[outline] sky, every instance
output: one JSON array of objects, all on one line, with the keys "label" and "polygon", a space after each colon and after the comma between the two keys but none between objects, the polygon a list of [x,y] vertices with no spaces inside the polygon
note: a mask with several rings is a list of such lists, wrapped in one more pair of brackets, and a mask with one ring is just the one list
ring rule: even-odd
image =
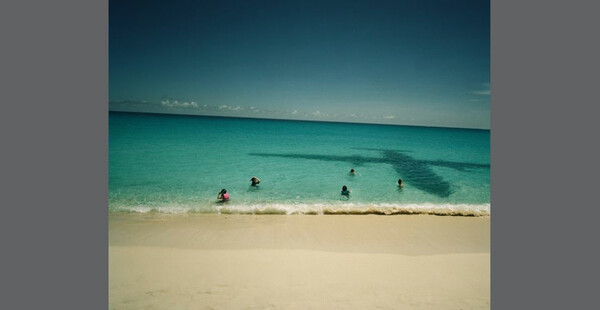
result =
[{"label": "sky", "polygon": [[235,1],[121,1],[109,0],[109,110],[114,111],[129,111],[369,123],[490,129],[490,1]]}]

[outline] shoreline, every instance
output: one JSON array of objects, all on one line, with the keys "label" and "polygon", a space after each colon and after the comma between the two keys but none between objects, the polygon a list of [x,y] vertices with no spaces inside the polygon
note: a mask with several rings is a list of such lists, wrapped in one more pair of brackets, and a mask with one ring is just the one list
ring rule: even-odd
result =
[{"label": "shoreline", "polygon": [[359,309],[379,307],[389,309],[490,308],[490,217],[411,215],[380,216],[376,215],[350,216],[296,215],[109,213],[109,304],[111,309],[166,308],[211,308],[215,309],[246,308],[326,309],[331,308]]},{"label": "shoreline", "polygon": [[491,215],[490,203],[473,204],[429,203],[406,203],[402,204],[386,203],[375,204],[371,203],[358,203],[354,202],[333,204],[321,203],[296,204],[292,203],[248,204],[228,203],[214,203],[203,206],[191,205],[184,205],[140,206],[123,206],[110,208],[109,213],[177,214],[214,214],[233,215],[237,214],[250,215],[426,215],[449,216],[484,217]]}]

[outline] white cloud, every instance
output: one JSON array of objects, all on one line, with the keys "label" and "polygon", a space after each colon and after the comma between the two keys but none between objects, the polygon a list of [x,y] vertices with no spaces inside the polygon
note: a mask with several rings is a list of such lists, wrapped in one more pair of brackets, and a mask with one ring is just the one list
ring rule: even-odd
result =
[{"label": "white cloud", "polygon": [[168,99],[161,101],[161,104],[166,107],[186,108],[188,108],[192,107],[197,108],[198,106],[198,104],[197,103],[193,101],[187,102],[179,102],[178,100],[174,100],[172,101]]},{"label": "white cloud", "polygon": [[297,112],[299,111],[295,110],[291,112],[291,114],[296,115],[299,113]]},{"label": "white cloud", "polygon": [[490,87],[490,83],[488,82],[484,83],[482,83],[482,85],[484,89],[471,92],[474,94],[479,95],[489,96],[491,94]]},{"label": "white cloud", "polygon": [[223,105],[216,107],[220,110],[237,111],[243,110],[243,108],[239,106],[234,107],[226,105]]},{"label": "white cloud", "polygon": [[389,116],[383,116],[384,119],[389,119],[387,120],[395,119],[395,116],[391,115],[387,115]]},{"label": "white cloud", "polygon": [[312,115],[317,116],[321,116],[321,112],[317,110],[318,111],[314,111],[312,114]]}]

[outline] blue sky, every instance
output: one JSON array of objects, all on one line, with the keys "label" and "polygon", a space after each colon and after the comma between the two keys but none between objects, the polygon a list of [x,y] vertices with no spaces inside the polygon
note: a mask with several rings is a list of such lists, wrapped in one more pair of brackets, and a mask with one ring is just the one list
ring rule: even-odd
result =
[{"label": "blue sky", "polygon": [[489,1],[117,1],[109,0],[109,97],[111,110],[334,121],[490,129],[490,26]]}]

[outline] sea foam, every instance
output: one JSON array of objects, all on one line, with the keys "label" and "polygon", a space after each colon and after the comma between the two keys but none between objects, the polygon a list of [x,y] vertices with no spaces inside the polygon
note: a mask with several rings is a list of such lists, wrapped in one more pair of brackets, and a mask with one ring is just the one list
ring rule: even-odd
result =
[{"label": "sea foam", "polygon": [[126,212],[147,213],[151,212],[175,214],[194,213],[239,214],[278,214],[291,215],[298,214],[321,215],[364,215],[368,214],[385,215],[412,214],[421,214],[455,216],[490,216],[490,204],[435,204],[431,203],[419,204],[392,204],[388,203],[376,204],[345,203],[341,204],[328,204],[324,203],[310,204],[298,203],[300,204],[285,204],[281,203],[263,204],[252,204],[246,205],[230,203],[220,203],[210,206],[180,205],[146,206],[141,205],[135,206],[122,206],[111,208],[116,212]]}]

